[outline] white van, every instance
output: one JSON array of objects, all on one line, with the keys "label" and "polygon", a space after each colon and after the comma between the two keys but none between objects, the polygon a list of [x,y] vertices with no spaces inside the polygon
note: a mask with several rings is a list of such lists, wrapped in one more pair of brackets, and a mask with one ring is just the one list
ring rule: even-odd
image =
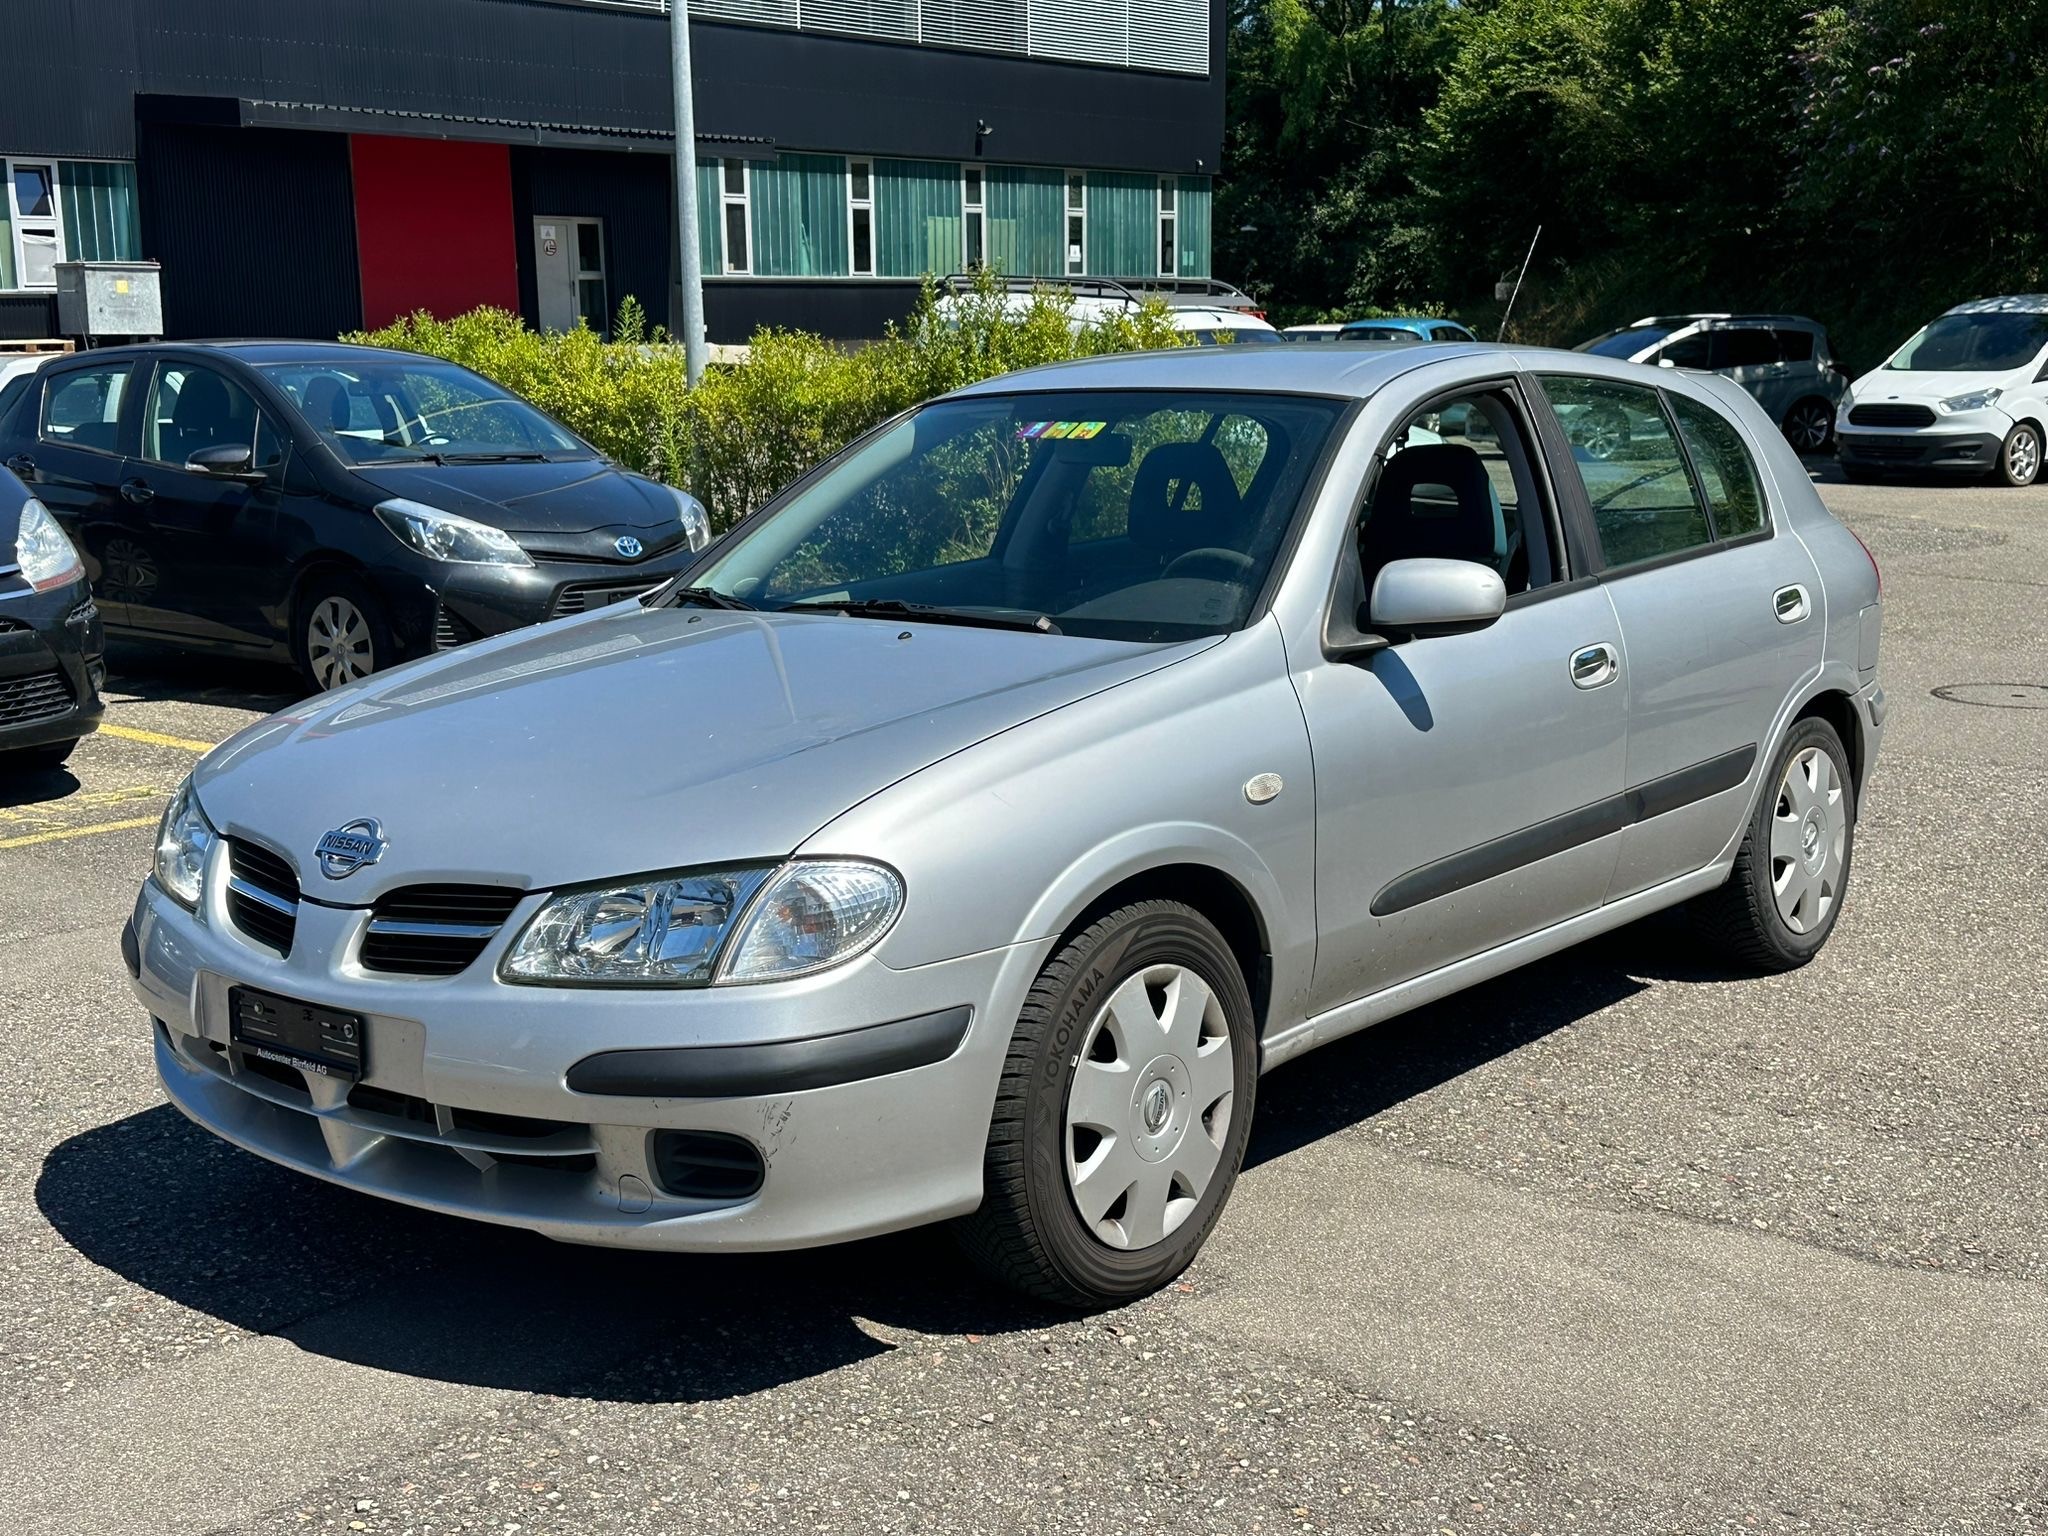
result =
[{"label": "white van", "polygon": [[1841,404],[1837,420],[1838,455],[1849,478],[1871,478],[1885,471],[1903,469],[1985,476],[2007,486],[2029,486],[2041,475],[2048,432],[2048,293],[1987,298],[1955,306],[1919,332],[1880,367],[1856,380]]}]

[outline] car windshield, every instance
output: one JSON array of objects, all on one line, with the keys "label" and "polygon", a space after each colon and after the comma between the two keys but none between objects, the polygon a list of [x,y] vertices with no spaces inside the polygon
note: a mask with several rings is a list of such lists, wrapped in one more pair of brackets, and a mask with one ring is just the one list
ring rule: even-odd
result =
[{"label": "car windshield", "polygon": [[1918,333],[1884,366],[1891,371],[2001,371],[2025,366],[2048,345],[2048,312],[2001,311],[1943,315]]},{"label": "car windshield", "polygon": [[1240,626],[1250,613],[1344,405],[1330,399],[1253,393],[1090,391],[977,397],[936,402],[875,433],[757,522],[694,585],[761,609],[815,608],[1138,641],[1169,641],[1219,634]]},{"label": "car windshield", "polygon": [[454,364],[394,354],[387,360],[371,357],[262,366],[259,371],[294,402],[310,426],[352,465],[580,459],[595,457],[594,450],[527,403],[480,376]]},{"label": "car windshield", "polygon": [[1661,342],[1672,333],[1671,327],[1633,326],[1614,330],[1576,347],[1578,351],[1626,360]]}]

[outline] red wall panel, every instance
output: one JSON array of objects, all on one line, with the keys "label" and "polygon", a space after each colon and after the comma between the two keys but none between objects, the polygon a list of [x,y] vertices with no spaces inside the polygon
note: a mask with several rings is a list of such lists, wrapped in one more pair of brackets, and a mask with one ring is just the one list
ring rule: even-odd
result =
[{"label": "red wall panel", "polygon": [[517,312],[519,299],[508,146],[443,140],[356,135],[350,139],[364,324],[373,328],[421,308],[446,317],[487,303]]}]

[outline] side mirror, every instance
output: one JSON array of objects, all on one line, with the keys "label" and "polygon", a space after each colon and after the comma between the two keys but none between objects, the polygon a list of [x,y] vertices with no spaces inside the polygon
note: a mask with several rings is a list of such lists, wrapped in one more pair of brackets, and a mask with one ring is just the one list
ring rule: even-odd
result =
[{"label": "side mirror", "polygon": [[1660,357],[1657,361],[1659,367],[1675,369],[1677,365],[1675,361],[1668,357]]},{"label": "side mirror", "polygon": [[1506,598],[1505,584],[1497,571],[1475,562],[1436,558],[1415,558],[1394,561],[1383,567],[1375,581],[1368,606],[1370,625],[1374,630],[1416,637],[1446,634],[1485,627],[1497,621],[1504,611]]},{"label": "side mirror", "polygon": [[217,444],[196,451],[188,457],[184,467],[190,471],[223,478],[253,480],[262,480],[264,476],[252,469],[253,448],[246,444]]}]

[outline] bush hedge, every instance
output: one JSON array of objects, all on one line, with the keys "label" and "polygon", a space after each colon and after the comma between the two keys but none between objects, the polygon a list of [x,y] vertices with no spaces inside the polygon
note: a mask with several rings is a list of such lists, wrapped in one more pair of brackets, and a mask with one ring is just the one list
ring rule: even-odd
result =
[{"label": "bush hedge", "polygon": [[481,373],[536,404],[623,465],[689,490],[705,502],[720,530],[761,504],[778,489],[870,428],[911,405],[987,377],[1034,365],[1109,353],[1181,345],[1188,340],[1157,301],[1136,312],[1109,315],[1076,330],[1063,292],[1040,289],[1021,303],[988,274],[972,290],[944,300],[928,282],[910,319],[876,342],[851,351],[805,332],[766,328],[753,336],[748,363],[712,365],[697,390],[688,389],[682,351],[660,328],[648,328],[641,306],[627,298],[607,342],[582,325],[568,332],[534,332],[512,313],[484,307],[444,321],[422,312],[344,340],[440,356]]}]

